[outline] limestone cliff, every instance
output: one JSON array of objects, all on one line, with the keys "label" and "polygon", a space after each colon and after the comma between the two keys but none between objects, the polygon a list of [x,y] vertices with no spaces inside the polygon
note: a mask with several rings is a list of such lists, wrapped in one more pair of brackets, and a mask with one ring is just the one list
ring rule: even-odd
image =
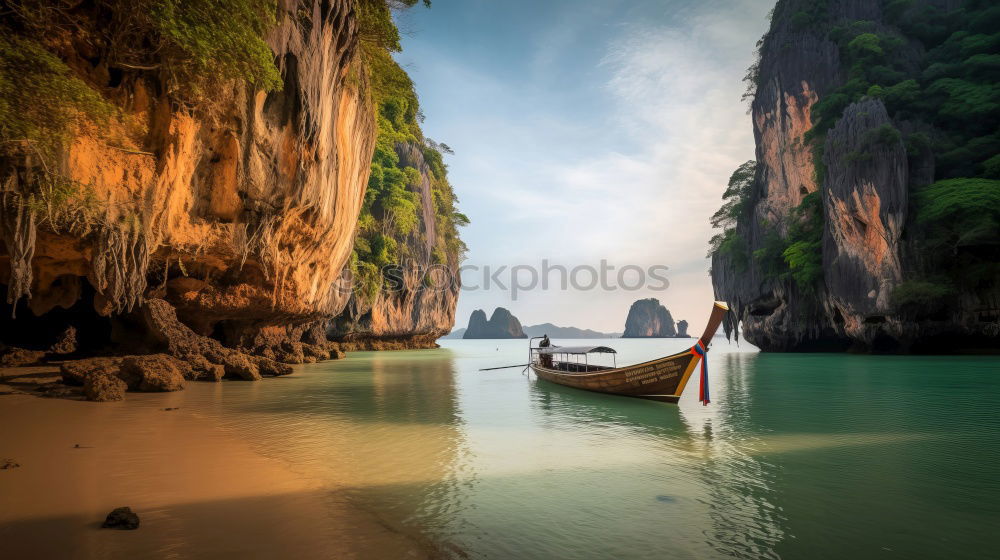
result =
[{"label": "limestone cliff", "polygon": [[669,311],[656,298],[649,298],[635,301],[630,308],[626,320],[624,333],[621,338],[652,338],[675,337],[677,333],[674,321]]},{"label": "limestone cliff", "polygon": [[484,310],[476,310],[471,314],[468,326],[462,338],[467,339],[501,339],[528,338],[523,331],[520,321],[505,308],[497,307],[487,321]]},{"label": "limestone cliff", "polygon": [[360,288],[353,291],[346,309],[331,322],[328,331],[330,338],[342,342],[347,348],[401,348],[436,347],[435,340],[448,333],[453,327],[459,290],[458,254],[449,254],[443,262],[434,262],[434,254],[450,253],[443,235],[438,235],[432,187],[432,172],[425,161],[422,149],[411,143],[402,143],[395,146],[401,165],[418,170],[419,178],[407,186],[418,202],[418,224],[411,233],[399,241],[408,257],[402,264],[394,264],[381,271],[388,279],[374,295],[367,294]]},{"label": "limestone cliff", "polygon": [[[879,2],[779,0],[769,30],[759,45],[761,57],[748,76],[752,90],[751,114],[756,146],[753,179],[739,188],[737,175],[713,224],[727,229],[716,238],[712,253],[712,278],[717,299],[728,301],[749,341],[765,350],[786,351],[844,350],[886,352],[977,350],[998,344],[998,287],[992,269],[1000,239],[994,218],[983,212],[971,240],[950,230],[943,216],[968,215],[963,209],[989,203],[1000,188],[989,160],[1000,148],[994,129],[976,122],[996,106],[953,109],[946,104],[965,98],[987,75],[962,67],[964,57],[998,49],[994,43],[951,45],[975,33],[993,33],[985,8],[973,2],[948,1]],[[950,200],[940,193],[952,187],[969,187]],[[947,243],[948,258],[934,256]],[[921,306],[935,308],[933,313],[916,311]]]},{"label": "limestone cliff", "polygon": [[[94,3],[19,2],[2,23],[0,49],[1,112],[26,101],[7,85],[27,73],[26,87],[47,86],[20,126],[5,127],[0,164],[0,286],[6,293],[0,339],[5,344],[46,349],[74,328],[83,353],[151,351],[147,304],[151,300],[175,309],[180,322],[199,336],[270,359],[303,362],[303,344],[327,355],[326,325],[352,302],[349,265],[368,183],[377,134],[372,52],[387,59],[394,46],[378,43],[391,25],[390,4],[376,0],[257,0],[213,14],[219,5]],[[457,287],[431,294],[413,289],[425,283],[424,260],[400,273],[400,291],[374,301],[360,318],[358,305],[351,305],[349,328],[397,337],[425,338],[451,329]],[[424,225],[424,254],[434,249],[434,220]],[[39,135],[55,120],[62,128]],[[367,31],[374,17],[383,28]],[[426,208],[430,190],[420,192]]]}]

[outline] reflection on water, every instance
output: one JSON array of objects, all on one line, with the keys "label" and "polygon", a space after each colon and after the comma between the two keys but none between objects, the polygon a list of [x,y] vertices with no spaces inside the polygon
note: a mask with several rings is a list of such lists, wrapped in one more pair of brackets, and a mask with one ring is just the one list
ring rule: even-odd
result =
[{"label": "reflection on water", "polygon": [[[295,376],[262,384],[228,384],[208,400],[235,431],[253,425],[252,439],[260,451],[324,481],[376,515],[389,528],[424,540],[445,556],[481,558],[793,558],[983,556],[998,543],[984,528],[1000,523],[1000,424],[994,411],[998,387],[996,358],[921,358],[812,355],[766,355],[718,342],[711,355],[712,405],[697,404],[694,383],[678,405],[581,392],[522,375],[519,368],[481,373],[478,368],[523,362],[524,341],[444,341],[447,347],[435,351],[354,353],[347,360],[304,366]],[[688,341],[614,340],[621,363],[641,361],[679,350]]]}]

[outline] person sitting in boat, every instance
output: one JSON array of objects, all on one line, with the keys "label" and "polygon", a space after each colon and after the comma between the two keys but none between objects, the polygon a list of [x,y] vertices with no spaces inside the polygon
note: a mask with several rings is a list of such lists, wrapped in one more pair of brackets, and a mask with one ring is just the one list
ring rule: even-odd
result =
[{"label": "person sitting in boat", "polygon": [[[552,354],[540,354],[540,359],[542,367],[552,368]],[[539,348],[547,348],[551,346],[551,342],[547,334],[544,334],[542,339],[539,344]]]}]

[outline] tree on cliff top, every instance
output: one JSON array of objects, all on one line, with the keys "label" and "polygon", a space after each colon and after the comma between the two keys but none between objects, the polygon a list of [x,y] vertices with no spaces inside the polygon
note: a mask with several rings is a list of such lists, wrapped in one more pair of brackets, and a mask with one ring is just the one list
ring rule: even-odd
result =
[{"label": "tree on cliff top", "polygon": [[744,269],[748,263],[746,256],[746,245],[735,229],[740,218],[745,212],[752,192],[757,166],[756,160],[748,160],[739,166],[731,175],[726,189],[723,194],[723,204],[710,219],[713,228],[722,229],[722,232],[713,236],[710,242],[709,256],[715,253],[720,253],[731,257],[740,270]]}]

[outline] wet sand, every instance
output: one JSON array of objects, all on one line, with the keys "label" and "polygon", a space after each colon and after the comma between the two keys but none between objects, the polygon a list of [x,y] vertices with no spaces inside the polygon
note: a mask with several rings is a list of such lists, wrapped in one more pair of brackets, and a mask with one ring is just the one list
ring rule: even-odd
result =
[{"label": "wet sand", "polygon": [[[0,395],[0,463],[9,458],[21,466],[0,471],[0,558],[44,557],[51,558],[218,558],[243,557],[332,558],[427,558],[420,544],[388,528],[378,518],[346,500],[337,488],[256,452],[249,446],[254,427],[248,424],[240,434],[213,424],[210,415],[203,415],[179,394],[130,394],[125,402],[97,403],[12,394]],[[116,507],[129,506],[142,518],[139,530],[129,531],[99,528],[106,514]],[[175,410],[163,410],[182,403],[187,405]]]}]

